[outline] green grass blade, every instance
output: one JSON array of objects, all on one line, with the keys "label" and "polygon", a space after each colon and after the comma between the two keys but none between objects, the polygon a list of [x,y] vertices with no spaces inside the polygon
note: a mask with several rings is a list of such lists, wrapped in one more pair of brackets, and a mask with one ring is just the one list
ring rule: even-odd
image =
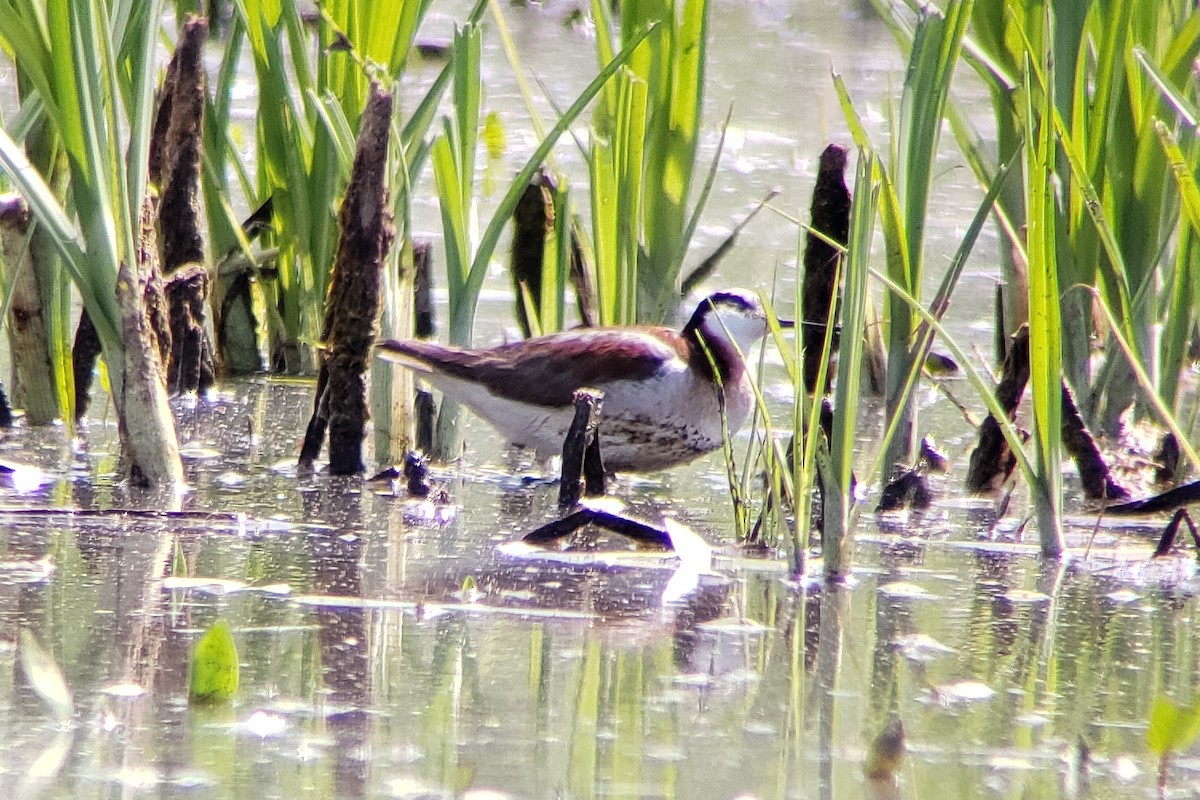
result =
[{"label": "green grass blade", "polygon": [[651,26],[632,38],[617,56],[598,73],[550,130],[513,180],[508,191],[498,204],[495,213],[483,233],[467,278],[467,291],[470,296],[476,296],[482,285],[486,270],[504,227],[510,218],[522,193],[533,175],[560,137],[585,109],[600,90],[625,63],[639,46],[658,30],[658,26]]}]

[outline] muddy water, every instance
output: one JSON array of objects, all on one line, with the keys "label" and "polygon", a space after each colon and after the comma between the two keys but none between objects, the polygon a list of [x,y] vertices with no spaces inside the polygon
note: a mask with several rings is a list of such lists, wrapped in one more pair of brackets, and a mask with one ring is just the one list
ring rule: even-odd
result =
[{"label": "muddy water", "polygon": [[[21,797],[403,798],[580,797],[772,798],[870,796],[861,769],[870,740],[896,715],[905,724],[909,752],[897,796],[916,798],[1058,797],[1079,786],[1079,797],[1154,797],[1158,766],[1145,745],[1145,724],[1156,693],[1187,702],[1198,680],[1196,576],[1186,556],[1149,563],[1146,525],[1102,526],[1085,557],[1093,521],[1081,512],[1068,533],[1077,557],[1064,565],[1040,562],[1018,515],[997,520],[990,501],[964,501],[956,477],[935,480],[939,501],[921,516],[862,519],[854,579],[841,588],[791,581],[781,562],[735,551],[721,463],[715,458],[673,472],[620,481],[614,491],[645,517],[673,514],[718,548],[712,572],[697,574],[664,554],[588,550],[564,554],[521,550],[510,542],[554,516],[555,487],[523,480],[529,466],[479,423],[468,422],[465,462],[434,475],[451,502],[441,506],[394,496],[390,486],[299,475],[292,465],[311,399],[311,383],[258,379],[228,385],[212,400],[176,405],[192,491],[177,499],[135,495],[116,481],[114,431],[101,408],[72,447],[60,431],[17,430],[0,443],[0,457],[26,466],[0,481],[0,785]],[[875,102],[902,81],[887,33],[848,4],[719,3],[714,10],[714,93],[747,108],[708,243],[759,190],[785,180],[798,208],[824,138],[840,132],[826,86],[831,59]],[[197,712],[186,707],[188,652],[202,630],[219,618],[229,621],[242,656],[241,688],[232,708]],[[69,724],[59,724],[22,676],[15,644],[22,627],[31,630],[60,664],[76,706]],[[765,268],[791,259],[793,232],[766,217],[722,270],[729,283],[762,283]],[[511,10],[514,33],[541,43],[547,64],[589,45],[537,11]],[[971,439],[967,425],[931,393],[927,418],[961,466]],[[507,318],[508,300],[496,291],[485,302],[480,338],[495,337]],[[1183,797],[1200,782],[1196,759],[1179,758],[1168,782]],[[932,248],[954,249],[955,202],[945,190],[946,216]],[[1092,753],[1086,775],[1068,766],[1081,739]],[[866,461],[878,433],[868,421],[862,432]],[[967,279],[988,287],[987,260]],[[967,180],[950,164],[938,181]],[[786,395],[777,379],[768,379],[768,396]],[[114,510],[174,507],[172,514]]]}]

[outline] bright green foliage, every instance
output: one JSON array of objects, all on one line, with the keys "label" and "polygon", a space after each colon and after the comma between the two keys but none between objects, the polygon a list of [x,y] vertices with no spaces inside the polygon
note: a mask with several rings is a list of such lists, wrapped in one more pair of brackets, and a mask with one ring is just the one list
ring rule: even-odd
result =
[{"label": "bright green foliage", "polygon": [[315,53],[297,4],[291,0],[235,0],[240,25],[244,27],[257,76],[259,105],[256,130],[258,177],[255,197],[273,200],[272,226],[279,251],[279,272],[269,302],[279,313],[269,315],[272,363],[292,371],[311,371],[312,351],[300,344],[318,341],[329,276],[337,243],[336,203],[349,177],[358,125],[370,80],[396,81],[405,67],[415,32],[429,6],[429,0],[344,0],[322,4]]},{"label": "bright green foliage", "polygon": [[197,642],[192,653],[189,674],[189,703],[193,705],[213,704],[230,702],[237,693],[239,681],[239,665],[237,648],[226,620],[218,619]]},{"label": "bright green foliage", "polygon": [[[689,215],[688,205],[699,135],[705,74],[708,0],[632,0],[621,5],[620,41],[626,46],[652,25],[660,24],[659,32],[636,49],[618,79],[605,89],[595,114],[590,154],[594,252],[602,323],[657,322],[673,314],[679,301],[680,272],[699,207]],[[612,27],[606,3],[592,0],[592,12],[597,28],[597,48],[601,63],[608,63],[617,47],[608,34]]]},{"label": "bright green foliage", "polygon": [[[17,141],[24,141],[26,155],[60,200],[65,196],[67,167],[56,124],[45,116],[39,88],[44,88],[44,80],[37,77],[51,59],[48,31],[36,22],[41,3],[26,0],[10,5],[7,12],[11,17],[0,22],[0,45],[15,68],[21,109],[6,125],[7,132]],[[53,387],[46,397],[37,397],[28,384],[23,390],[24,398],[12,398],[19,404],[24,402],[27,418],[35,424],[43,424],[61,416],[73,421],[74,388],[70,357],[71,339],[71,310],[70,281],[61,264],[53,241],[41,228],[33,227],[27,240],[26,257],[18,263],[6,264],[7,275],[12,276],[18,270],[33,269],[41,298],[51,372],[46,381]],[[14,281],[6,287],[5,310],[10,306]],[[16,58],[15,46],[22,47],[20,59]],[[47,386],[35,377],[37,389]]]},{"label": "bright green foliage", "polygon": [[1163,758],[1172,753],[1183,752],[1190,747],[1200,733],[1200,699],[1193,700],[1188,706],[1178,706],[1164,695],[1159,695],[1155,700],[1151,711],[1147,733],[1147,743],[1153,753]]},{"label": "bright green foliage", "polygon": [[446,277],[450,306],[450,342],[469,346],[478,296],[485,273],[485,262],[472,274],[475,245],[473,239],[475,212],[475,186],[474,177],[479,126],[479,114],[482,91],[480,69],[482,32],[476,24],[456,31],[452,53],[453,77],[453,114],[444,117],[441,135],[434,142],[432,154],[433,169],[441,212],[446,256]]},{"label": "bright green foliage", "polygon": [[[1017,266],[1027,268],[1028,292],[1008,292],[1005,322],[1012,327],[1027,313],[1031,323],[1031,384],[1034,414],[1034,464],[1029,477],[1038,509],[1045,553],[1061,549],[1060,387],[1065,376],[1093,428],[1111,433],[1140,384],[1146,402],[1172,431],[1180,429],[1166,406],[1176,398],[1181,361],[1196,323],[1193,298],[1197,297],[1194,232],[1180,227],[1180,195],[1186,208],[1196,169],[1195,118],[1186,115],[1196,90],[1187,80],[1189,66],[1200,51],[1200,14],[1185,0],[1117,0],[1105,3],[1047,3],[1042,0],[974,0],[964,52],[992,92],[1000,162],[1009,163],[1022,151],[1023,184],[1012,181],[1000,191],[997,217],[1010,243],[1000,249],[1010,287],[1024,285]],[[992,187],[997,166],[978,140],[963,111],[951,103],[948,115],[967,160],[984,184]],[[925,17],[924,4],[878,2],[902,45],[918,50],[920,35],[905,24],[906,10]],[[1104,367],[1092,375],[1093,307],[1110,319]]]},{"label": "bright green foliage", "polygon": [[[1057,148],[1051,121],[1053,96],[1050,91],[1041,92],[1042,106],[1039,114],[1032,107],[1035,99],[1027,70],[1025,94],[1029,106],[1026,111],[1026,208],[1027,214],[1026,259],[1028,266],[1028,284],[1030,383],[1033,411],[1033,444],[1036,456],[1034,480],[1031,485],[1035,502],[1043,554],[1057,556],[1062,550],[1061,412],[1062,408],[1062,330],[1059,300],[1058,271],[1056,267],[1054,181]],[[1041,67],[1048,72],[1052,67],[1048,50]]]},{"label": "bright green foliage", "polygon": [[[95,326],[103,351],[116,410],[128,433],[122,443],[129,461],[149,482],[166,483],[182,480],[182,468],[165,391],[148,369],[129,376],[138,383],[126,396],[125,348],[141,346],[123,341],[122,312],[140,315],[140,294],[127,281],[121,293],[131,308],[123,310],[118,299],[118,275],[123,265],[133,272],[141,262],[138,252],[148,182],[147,169],[156,66],[155,55],[163,1],[48,0],[5,5],[0,11],[0,39],[14,57],[20,54],[22,74],[37,94],[26,99],[23,128],[31,121],[25,114],[41,117],[55,131],[68,163],[69,183],[66,200],[50,187],[55,176],[41,173],[7,131],[0,132],[0,164],[29,204],[37,222],[57,250]],[[59,358],[65,360],[64,330],[67,308],[59,306]],[[65,378],[59,380],[60,393],[68,386]],[[52,168],[55,158],[42,166]]]},{"label": "bright green foliage", "polygon": [[[152,55],[163,3],[122,2],[111,8],[98,1],[49,0],[16,4],[0,13],[0,37],[10,54],[20,54],[21,67],[47,120],[57,131],[70,168],[71,198],[79,228],[40,172],[31,166],[20,147],[4,133],[0,139],[0,158],[14,183],[26,198],[40,224],[47,228],[94,322],[110,363],[122,352],[115,290],[119,263],[133,261],[146,180],[150,119],[155,71]],[[117,68],[117,59],[130,59],[125,68]]]},{"label": "bright green foliage", "polygon": [[[952,81],[974,0],[955,0],[946,4],[944,12],[926,4],[919,10],[915,29],[910,30],[899,20],[893,20],[903,42],[909,46],[908,66],[901,101],[898,137],[889,167],[880,166],[881,191],[880,212],[886,247],[888,276],[918,302],[922,295],[924,264],[924,235],[933,168]],[[913,338],[917,320],[910,306],[898,296],[889,293],[884,302],[888,357],[885,392],[888,416],[897,418],[897,429],[885,456],[884,475],[890,475],[894,464],[910,461],[916,437],[916,407],[905,387],[919,348]],[[842,105],[857,145],[865,150],[871,147],[859,118],[839,82]]]},{"label": "bright green foliage", "polygon": [[[1089,366],[1093,316],[1089,294],[1068,289],[1077,284],[1096,287],[1161,393],[1175,397],[1182,344],[1196,323],[1190,304],[1179,297],[1195,293],[1188,259],[1176,255],[1190,246],[1178,232],[1180,201],[1155,126],[1161,120],[1174,130],[1180,120],[1176,107],[1147,74],[1175,87],[1186,85],[1191,63],[1200,51],[1200,13],[1186,0],[1117,0],[1107,3],[1056,3],[977,0],[970,47],[974,64],[992,91],[1002,160],[1015,150],[1027,127],[1026,114],[1041,115],[1044,102],[1021,100],[1021,92],[1051,93],[1058,146],[1066,157],[1053,165],[1056,241],[1055,261],[1062,298],[1064,370],[1088,419],[1107,431],[1115,430],[1117,418],[1134,398],[1133,368],[1118,348],[1108,347],[1108,360],[1095,376]],[[1026,216],[1022,197],[1008,195],[1002,201],[1015,233]],[[1026,64],[1042,65],[1045,52],[1052,67],[1039,67],[1036,81],[1025,83]],[[1193,170],[1196,160],[1191,131],[1181,130]],[[1159,325],[1163,325],[1163,353],[1155,364]],[[1173,99],[1195,98],[1195,83]]]},{"label": "bright green foliage", "polygon": [[882,182],[879,177],[881,171],[869,152],[860,149],[852,199],[851,220],[842,289],[841,326],[842,346],[834,392],[834,410],[831,441],[817,444],[817,455],[824,507],[823,556],[826,576],[835,579],[849,571],[851,513],[854,503],[853,472],[861,381],[863,345],[867,321],[868,273],[871,245]]}]

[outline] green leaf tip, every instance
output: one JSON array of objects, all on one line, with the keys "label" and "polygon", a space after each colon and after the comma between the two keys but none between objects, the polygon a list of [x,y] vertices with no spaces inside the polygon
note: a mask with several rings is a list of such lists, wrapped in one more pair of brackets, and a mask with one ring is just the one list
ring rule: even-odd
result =
[{"label": "green leaf tip", "polygon": [[1196,698],[1188,706],[1177,705],[1164,695],[1160,694],[1155,700],[1151,711],[1147,733],[1147,743],[1151,750],[1161,758],[1169,753],[1186,751],[1200,733],[1200,697]]},{"label": "green leaf tip", "polygon": [[217,620],[196,643],[191,660],[189,686],[189,703],[193,705],[213,704],[230,702],[237,692],[239,681],[239,665],[237,649],[228,624],[223,620]]}]

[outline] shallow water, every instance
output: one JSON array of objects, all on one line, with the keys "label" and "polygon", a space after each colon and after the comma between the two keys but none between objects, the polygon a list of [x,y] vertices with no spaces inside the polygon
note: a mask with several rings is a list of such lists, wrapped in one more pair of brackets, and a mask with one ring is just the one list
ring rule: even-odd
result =
[{"label": "shallow water", "polygon": [[[139,495],[116,481],[115,432],[101,409],[70,447],[62,431],[18,429],[0,441],[0,456],[26,466],[0,481],[0,731],[0,783],[19,797],[515,797],[870,797],[861,769],[868,744],[894,714],[905,724],[909,752],[898,795],[911,798],[1058,797],[1081,780],[1064,757],[1082,736],[1091,748],[1091,769],[1079,797],[1154,797],[1157,767],[1145,744],[1146,719],[1157,692],[1186,703],[1198,682],[1196,572],[1188,556],[1149,562],[1154,521],[1105,523],[1087,548],[1094,522],[1077,502],[1069,536],[1076,558],[1062,565],[1042,562],[1019,516],[996,520],[992,502],[962,500],[957,477],[935,479],[939,501],[924,514],[861,518],[853,579],[843,588],[791,581],[783,562],[736,550],[720,459],[617,484],[614,493],[647,519],[671,514],[717,548],[712,571],[696,571],[669,555],[611,548],[532,552],[511,542],[555,516],[556,487],[523,479],[531,467],[478,422],[468,420],[464,463],[433,475],[451,501],[441,506],[393,495],[391,486],[296,473],[294,460],[313,394],[310,382],[255,378],[225,386],[214,399],[176,403],[191,490],[178,499]],[[699,254],[713,247],[738,210],[781,180],[794,207],[802,207],[827,127],[839,131],[826,71],[833,59],[868,106],[900,86],[899,61],[884,28],[845,3],[716,3],[712,109],[735,98],[742,134]],[[187,659],[195,640],[217,617],[229,621],[240,650],[243,682],[232,708],[198,711],[187,708]],[[509,20],[536,70],[569,97],[575,75],[551,71],[588,43],[543,12],[513,8]],[[794,231],[766,214],[721,270],[726,283],[762,284],[773,265],[792,261]],[[70,724],[59,725],[22,676],[15,644],[22,627],[31,630],[60,664],[76,706]],[[932,232],[934,252],[953,250],[955,224],[972,210],[955,198],[969,178],[951,164],[938,177],[944,223]],[[938,395],[927,393],[925,422],[963,465],[972,431]],[[483,305],[480,341],[496,338],[509,313],[509,298],[494,290]],[[1168,783],[1182,798],[1200,786],[1195,758],[1179,758]],[[991,296],[987,250],[965,286],[966,296]],[[868,412],[862,431],[864,470],[878,433]],[[979,307],[958,312],[968,338]],[[768,379],[767,394],[783,403],[787,391]],[[779,81],[763,92],[761,73]]]},{"label": "shallow water", "polygon": [[[507,543],[554,517],[555,487],[513,478],[498,439],[474,423],[465,467],[435,473],[453,502],[445,508],[390,495],[390,486],[295,474],[290,460],[312,388],[302,382],[253,379],[185,409],[190,492],[176,514],[73,513],[48,509],[147,505],[104,480],[108,427],[93,421],[88,449],[70,458],[44,457],[46,485],[30,492],[31,479],[4,486],[0,519],[0,727],[9,732],[0,751],[0,781],[28,796],[373,797],[511,796],[836,797],[861,795],[863,749],[892,713],[904,720],[910,745],[901,797],[1059,796],[1066,746],[1083,736],[1092,746],[1094,797],[1153,797],[1156,767],[1144,744],[1144,725],[1155,691],[1186,697],[1197,677],[1195,569],[1187,558],[1150,563],[1135,529],[1103,529],[1088,556],[1063,565],[1042,563],[1016,533],[1017,519],[995,522],[989,504],[943,501],[920,517],[863,521],[853,582],[839,589],[791,582],[781,562],[745,556],[732,547],[722,499],[693,505],[691,485],[717,481],[715,462],[616,487],[646,517],[667,509],[719,548],[711,574],[690,575],[666,554],[582,550],[567,554],[520,550]],[[240,649],[243,683],[232,709],[193,712],[186,705],[187,654],[201,631],[219,617],[229,621]],[[60,663],[77,704],[70,726],[59,726],[21,678],[13,641],[22,626],[33,631]],[[1179,761],[1171,784],[1196,783],[1195,763]],[[1070,535],[1080,553],[1092,530],[1082,516]],[[672,578],[693,589],[678,601],[663,602]],[[9,444],[37,439],[37,432],[17,431]]]}]

